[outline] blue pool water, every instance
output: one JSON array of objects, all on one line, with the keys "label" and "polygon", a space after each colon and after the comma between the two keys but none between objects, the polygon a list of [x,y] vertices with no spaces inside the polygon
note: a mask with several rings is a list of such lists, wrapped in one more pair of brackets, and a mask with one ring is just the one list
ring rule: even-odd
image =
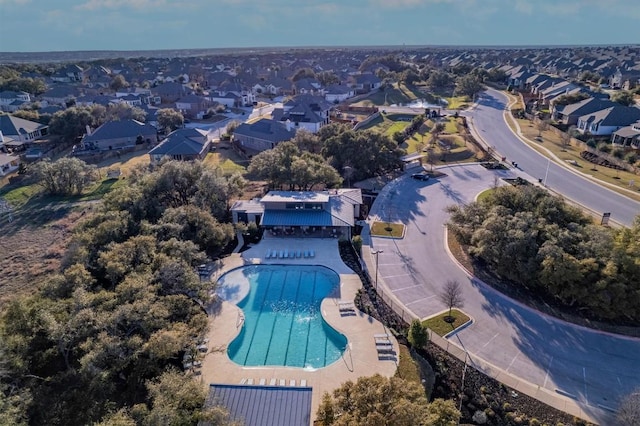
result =
[{"label": "blue pool water", "polygon": [[244,324],[238,336],[232,341],[227,350],[230,359],[238,364],[246,366],[283,366],[307,368],[319,368],[329,365],[340,358],[347,344],[347,338],[328,325],[322,317],[320,310],[321,301],[339,285],[339,278],[336,273],[324,267],[295,265],[254,265],[237,269],[226,274],[218,282],[223,287],[244,287],[241,282],[248,282],[250,286],[249,292],[238,304],[245,314]]}]

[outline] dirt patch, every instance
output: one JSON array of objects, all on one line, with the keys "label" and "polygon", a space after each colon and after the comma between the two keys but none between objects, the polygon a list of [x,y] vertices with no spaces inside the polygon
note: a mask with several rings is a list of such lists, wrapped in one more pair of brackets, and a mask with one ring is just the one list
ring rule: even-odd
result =
[{"label": "dirt patch", "polygon": [[81,210],[69,212],[64,209],[64,214],[60,219],[54,211],[51,217],[56,218],[45,225],[37,222],[31,225],[22,222],[19,209],[14,215],[15,219],[11,222],[6,221],[0,222],[0,233],[2,240],[0,247],[0,306],[4,305],[10,298],[20,294],[32,293],[54,273],[59,271],[60,263],[72,234],[73,229],[83,215]]}]

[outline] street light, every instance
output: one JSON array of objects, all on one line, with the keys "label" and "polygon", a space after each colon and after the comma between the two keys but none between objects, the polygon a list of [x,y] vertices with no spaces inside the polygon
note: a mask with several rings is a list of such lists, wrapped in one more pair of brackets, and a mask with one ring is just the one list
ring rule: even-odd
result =
[{"label": "street light", "polygon": [[376,250],[371,253],[375,255],[376,262],[375,265],[375,288],[377,294],[378,276],[378,255],[381,253],[383,253],[383,250]]}]

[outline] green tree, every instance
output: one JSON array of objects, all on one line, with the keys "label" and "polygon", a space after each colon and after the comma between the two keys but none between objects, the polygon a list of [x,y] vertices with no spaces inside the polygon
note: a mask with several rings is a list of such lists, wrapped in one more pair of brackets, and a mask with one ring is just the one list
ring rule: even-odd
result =
[{"label": "green tree", "polygon": [[59,135],[66,141],[71,142],[86,132],[86,126],[94,128],[101,124],[92,113],[93,109],[90,107],[72,107],[64,110],[54,113],[49,124],[49,129],[52,134]]},{"label": "green tree", "polygon": [[464,75],[456,79],[456,83],[455,94],[458,95],[472,97],[484,89],[484,87],[481,81],[477,76],[471,75]]},{"label": "green tree", "polygon": [[105,114],[105,121],[114,121],[131,119],[136,120],[144,123],[147,115],[145,111],[138,107],[133,107],[124,102],[119,102],[114,104],[110,104],[107,108]]},{"label": "green tree", "polygon": [[322,146],[322,142],[318,136],[309,131],[305,129],[299,129],[292,140],[296,145],[300,151],[306,151],[317,154],[321,153]]},{"label": "green tree", "polygon": [[630,91],[620,91],[611,96],[611,100],[620,104],[624,106],[632,106],[635,102],[633,93]]},{"label": "green tree", "polygon": [[113,77],[111,82],[110,84],[110,88],[114,91],[118,91],[129,86],[129,85],[123,75],[119,74],[118,74]]},{"label": "green tree", "polygon": [[455,82],[451,75],[446,72],[442,71],[434,71],[431,72],[427,81],[427,84],[431,89],[436,90],[444,88],[450,86]]},{"label": "green tree", "polygon": [[436,403],[432,408],[427,400],[422,386],[414,382],[409,382],[397,377],[388,378],[378,375],[368,377],[360,377],[356,382],[348,381],[334,391],[332,396],[327,393],[323,396],[322,402],[317,412],[317,416],[325,426],[332,425],[349,425],[353,424],[407,426],[449,425],[451,419],[459,420],[459,414],[452,416],[450,404]]},{"label": "green tree", "polygon": [[411,324],[409,329],[407,338],[411,345],[416,348],[423,348],[429,340],[428,331],[426,327],[422,323],[419,319],[414,319]]},{"label": "green tree", "polygon": [[96,179],[95,166],[86,164],[85,162],[76,158],[65,157],[53,162],[47,159],[33,164],[29,169],[29,173],[44,189],[48,194],[66,196],[80,194],[82,190],[92,183]]},{"label": "green tree", "polygon": [[184,125],[184,117],[181,112],[178,111],[171,108],[160,108],[156,114],[159,127],[167,132],[170,132],[176,130]]}]

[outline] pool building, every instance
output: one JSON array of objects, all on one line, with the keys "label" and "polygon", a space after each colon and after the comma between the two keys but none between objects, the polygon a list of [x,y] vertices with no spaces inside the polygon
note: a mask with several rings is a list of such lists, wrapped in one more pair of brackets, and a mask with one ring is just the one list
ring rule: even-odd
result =
[{"label": "pool building", "polygon": [[342,236],[350,238],[352,229],[355,225],[356,220],[362,219],[363,207],[363,202],[361,190],[357,188],[344,188],[322,191],[271,191],[259,199],[237,201],[231,208],[234,224],[240,222],[255,222],[273,235],[284,236],[315,237],[338,237]]}]

